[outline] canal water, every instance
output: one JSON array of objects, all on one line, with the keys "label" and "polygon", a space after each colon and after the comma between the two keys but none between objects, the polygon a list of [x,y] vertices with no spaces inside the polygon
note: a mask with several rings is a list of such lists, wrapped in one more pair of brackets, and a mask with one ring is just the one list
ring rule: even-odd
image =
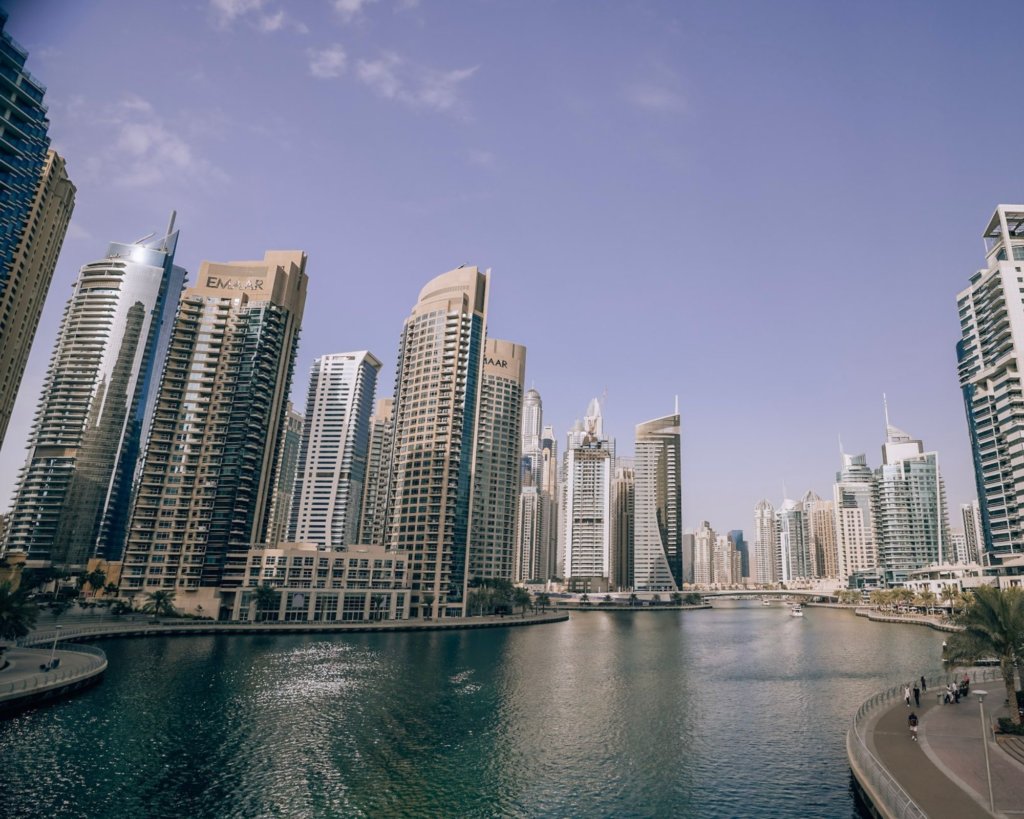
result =
[{"label": "canal water", "polygon": [[155,817],[484,816],[629,817],[857,817],[843,743],[848,722],[859,704],[877,690],[940,670],[941,634],[921,627],[871,623],[846,611],[808,608],[805,618],[791,617],[783,604],[717,602],[714,610],[621,613],[594,611],[574,614],[570,622],[524,628],[457,632],[289,636],[217,636],[111,640],[100,643],[111,665],[103,684],[58,705],[32,710],[0,723],[3,814],[7,816]]}]

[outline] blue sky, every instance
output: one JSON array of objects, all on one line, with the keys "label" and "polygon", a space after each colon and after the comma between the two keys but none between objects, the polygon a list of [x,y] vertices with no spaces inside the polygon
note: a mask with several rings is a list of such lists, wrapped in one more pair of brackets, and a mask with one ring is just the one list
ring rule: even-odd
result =
[{"label": "blue sky", "polygon": [[1024,175],[1012,140],[1024,117],[1011,92],[1018,56],[1000,40],[997,21],[1015,19],[1016,5],[939,2],[547,2],[404,0],[194,0],[180,3],[37,0],[9,3],[9,30],[30,52],[28,68],[47,85],[54,146],[66,157],[79,197],[0,463],[0,496],[9,499],[65,298],[79,266],[103,256],[108,240],[131,241],[163,226],[172,207],[179,211],[179,262],[194,275],[201,260],[259,259],[267,248],[308,251],[310,286],[293,394],[302,405],[310,362],[318,354],[368,348],[386,363],[377,394],[390,395],[399,331],[423,282],[463,262],[493,268],[490,334],[528,345],[528,379],[542,393],[546,419],[561,437],[592,397],[607,390],[605,429],[629,452],[635,424],[670,411],[677,393],[683,417],[684,517],[688,528],[707,518],[718,530],[751,529],[754,503],[812,489],[828,497],[838,461],[837,438],[878,465],[883,433],[881,393],[888,393],[892,421],[940,452],[952,509],[976,496],[955,366],[956,294],[983,261],[981,233],[996,203],[1024,201]]}]

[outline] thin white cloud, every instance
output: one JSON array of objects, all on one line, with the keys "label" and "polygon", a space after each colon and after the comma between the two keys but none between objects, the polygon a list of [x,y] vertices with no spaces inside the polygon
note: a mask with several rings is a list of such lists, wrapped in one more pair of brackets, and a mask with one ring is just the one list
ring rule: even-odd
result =
[{"label": "thin white cloud", "polygon": [[308,28],[301,22],[289,16],[283,8],[276,11],[266,8],[266,0],[210,0],[210,5],[214,14],[217,26],[222,29],[229,28],[236,20],[247,19],[257,30],[267,33],[279,31],[287,27],[301,33],[308,33]]},{"label": "thin white cloud", "polygon": [[75,221],[72,221],[68,227],[66,235],[68,239],[75,240],[91,240],[93,237],[92,233]]},{"label": "thin white cloud", "polygon": [[625,97],[628,102],[636,107],[655,112],[669,113],[680,112],[686,109],[685,101],[681,94],[675,90],[662,85],[646,84],[638,84],[625,89]]},{"label": "thin white cloud", "polygon": [[137,188],[153,186],[176,180],[194,184],[206,184],[225,181],[227,177],[223,171],[199,155],[183,134],[166,124],[147,100],[131,94],[106,111],[105,125],[112,130],[112,138],[103,152],[90,158],[89,165],[90,169],[109,178],[116,187]]},{"label": "thin white cloud", "polygon": [[307,53],[309,60],[309,71],[312,76],[324,79],[338,77],[344,72],[347,64],[347,57],[342,47],[337,44],[321,49],[309,49]]},{"label": "thin white cloud", "polygon": [[496,163],[496,159],[493,153],[485,150],[476,149],[469,151],[468,160],[471,164],[479,167],[488,168],[494,167]]},{"label": "thin white cloud", "polygon": [[332,4],[335,10],[343,22],[348,23],[360,17],[366,8],[378,0],[333,0]]},{"label": "thin white cloud", "polygon": [[412,107],[423,108],[441,112],[458,111],[463,107],[460,91],[463,83],[476,73],[478,66],[444,71],[416,66],[394,53],[385,53],[377,60],[359,60],[356,71],[358,78],[381,97],[397,100]]}]

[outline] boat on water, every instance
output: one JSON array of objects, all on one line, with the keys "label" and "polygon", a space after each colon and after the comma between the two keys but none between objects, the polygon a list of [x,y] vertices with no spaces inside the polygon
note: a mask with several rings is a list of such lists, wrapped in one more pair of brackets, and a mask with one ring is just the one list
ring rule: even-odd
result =
[{"label": "boat on water", "polygon": [[761,605],[764,606],[769,606],[771,605],[771,601],[767,597],[763,597],[761,600]]},{"label": "boat on water", "polygon": [[790,615],[796,617],[803,617],[804,615],[803,609],[801,605],[796,605],[790,608]]}]

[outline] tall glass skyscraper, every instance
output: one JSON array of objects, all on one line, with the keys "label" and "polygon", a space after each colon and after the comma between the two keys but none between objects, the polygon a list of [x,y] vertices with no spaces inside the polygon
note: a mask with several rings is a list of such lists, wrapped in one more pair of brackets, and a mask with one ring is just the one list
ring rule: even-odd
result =
[{"label": "tall glass skyscraper", "polygon": [[267,544],[272,547],[288,541],[288,528],[294,496],[295,483],[306,417],[294,410],[292,403],[288,401],[284,430],[280,443],[275,470],[275,482],[270,521],[265,539]]},{"label": "tall glass skyscraper", "polygon": [[183,292],[175,319],[133,511],[120,590],[129,594],[163,589],[176,592],[176,605],[186,610],[220,611],[217,589],[221,585],[229,552],[242,552],[265,541],[269,524],[280,436],[284,434],[288,398],[306,294],[306,254],[300,251],[268,251],[262,261],[202,264],[197,284]]},{"label": "tall glass skyscraper", "polygon": [[1002,558],[1024,553],[1024,461],[1019,454],[1024,448],[1024,391],[1020,382],[1024,366],[1024,205],[1000,204],[983,231],[987,267],[971,276],[969,286],[956,296],[962,336],[957,344],[958,371],[971,442],[984,545],[983,564],[999,563]]},{"label": "tall glass skyscraper", "polygon": [[676,591],[683,585],[681,498],[680,417],[677,413],[640,424],[636,428],[634,463],[635,469],[635,520],[632,577],[633,588],[638,591]]},{"label": "tall glass skyscraper", "polygon": [[0,10],[0,441],[2,445],[40,316],[74,205],[75,189],[68,178],[63,159],[48,149],[50,144],[43,86],[24,69],[28,54],[6,32],[7,15]]},{"label": "tall glass skyscraper", "polygon": [[93,555],[118,561],[124,548],[134,475],[155,398],[155,382],[186,271],[173,265],[178,233],[173,230],[173,215],[166,235],[132,244],[111,243],[105,258],[82,267],[67,306],[41,395],[26,464],[22,470],[12,512],[8,548],[27,551],[29,560],[82,568]]},{"label": "tall glass skyscraper", "polygon": [[360,513],[366,477],[371,415],[380,361],[368,351],[320,355],[311,367],[303,437],[295,483],[289,533],[291,542],[315,543],[322,549],[343,549],[358,542]]},{"label": "tall glass skyscraper", "polygon": [[367,460],[367,470],[360,516],[359,543],[373,545],[383,545],[386,522],[385,518],[394,434],[393,412],[394,398],[388,397],[377,400],[370,421],[370,433]]},{"label": "tall glass skyscraper", "polygon": [[836,521],[836,543],[839,578],[844,581],[856,572],[873,571],[877,569],[878,556],[874,507],[875,475],[867,465],[865,454],[851,455],[842,453],[842,469],[837,475],[833,490]]},{"label": "tall glass skyscraper", "polygon": [[411,552],[411,616],[455,617],[463,615],[466,590],[473,465],[476,452],[475,440],[486,325],[489,273],[466,265],[433,278],[422,290],[402,332],[398,357],[394,418],[394,441],[385,538],[387,548]]}]

